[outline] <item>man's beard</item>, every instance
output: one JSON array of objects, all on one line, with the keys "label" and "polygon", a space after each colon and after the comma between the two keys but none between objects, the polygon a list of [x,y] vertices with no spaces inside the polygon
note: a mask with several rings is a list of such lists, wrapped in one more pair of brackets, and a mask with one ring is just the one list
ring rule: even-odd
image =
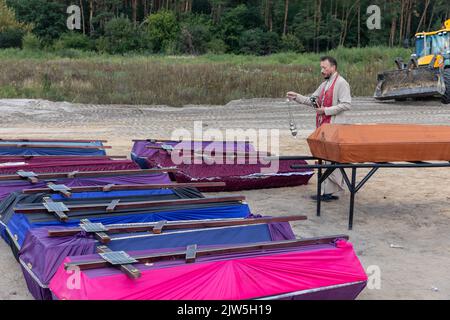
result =
[{"label": "man's beard", "polygon": [[326,74],[322,73],[323,78],[326,80],[328,80],[331,76],[331,74]]}]

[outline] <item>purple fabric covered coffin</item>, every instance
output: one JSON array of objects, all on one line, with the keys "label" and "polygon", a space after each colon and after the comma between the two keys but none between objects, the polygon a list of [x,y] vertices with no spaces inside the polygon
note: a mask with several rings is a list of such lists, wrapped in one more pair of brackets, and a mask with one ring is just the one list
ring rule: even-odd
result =
[{"label": "purple fabric covered coffin", "polygon": [[[220,245],[245,243],[251,241],[261,242],[268,241],[290,240],[296,238],[288,222],[281,223],[265,223],[253,225],[225,227],[205,228],[166,231],[160,234],[154,234],[147,232],[125,233],[110,234],[111,240],[107,245],[111,250],[120,251],[169,248],[189,245],[194,243],[200,245]],[[97,246],[102,245],[91,235],[87,235],[82,232],[74,236],[54,237],[48,237],[48,230],[62,229],[60,227],[45,227],[30,230],[20,251],[19,260],[29,289],[35,299],[51,299],[51,294],[47,287],[51,279],[66,256],[91,254],[95,253]]]},{"label": "purple fabric covered coffin", "polygon": [[78,157],[72,161],[66,160],[53,160],[51,161],[39,160],[16,162],[0,163],[0,175],[11,175],[20,170],[27,171],[31,171],[37,173],[53,173],[62,172],[85,171],[99,171],[122,170],[130,170],[139,169],[139,166],[134,162],[130,160],[99,159],[81,159]]},{"label": "purple fabric covered coffin", "polygon": [[25,189],[30,189],[45,188],[50,181],[56,184],[62,184],[69,187],[86,186],[102,186],[110,184],[122,185],[143,184],[167,184],[172,182],[168,174],[166,173],[152,173],[150,174],[138,173],[131,175],[120,175],[120,171],[118,171],[113,175],[109,174],[104,176],[92,177],[83,177],[67,178],[43,180],[37,183],[32,183],[26,180],[21,179],[8,181],[0,181],[0,200],[4,199],[11,193],[17,191],[21,191]]},{"label": "purple fabric covered coffin", "polygon": [[21,155],[10,155],[4,156],[0,155],[0,166],[12,165],[18,162],[26,162],[32,164],[37,164],[45,162],[54,161],[67,161],[71,162],[81,160],[113,160],[118,158],[112,157],[106,155],[96,156],[75,156],[73,155],[57,156]]},{"label": "purple fabric covered coffin", "polygon": [[[289,167],[293,164],[302,164],[307,162],[296,160],[279,160],[268,162],[263,155],[257,154],[251,143],[245,142],[224,143],[210,142],[195,143],[187,142],[162,142],[143,140],[134,142],[131,157],[143,168],[152,168],[176,166],[178,171],[174,174],[177,182],[225,182],[226,186],[200,190],[204,192],[213,191],[233,191],[251,189],[283,187],[307,184],[314,173],[310,170],[293,170]],[[184,150],[181,152],[168,150],[174,148]]]}]

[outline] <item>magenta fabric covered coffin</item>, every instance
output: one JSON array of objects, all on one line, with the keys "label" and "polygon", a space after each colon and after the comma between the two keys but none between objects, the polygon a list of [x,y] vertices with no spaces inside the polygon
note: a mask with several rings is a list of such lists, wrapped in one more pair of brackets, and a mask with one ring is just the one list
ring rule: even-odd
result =
[{"label": "magenta fabric covered coffin", "polygon": [[[268,241],[291,240],[296,238],[288,222],[270,223],[263,223],[250,225],[232,225],[232,221],[253,221],[249,215],[248,219],[226,219],[218,220],[224,222],[229,221],[229,226],[207,228],[208,223],[215,223],[211,220],[199,220],[190,222],[204,224],[203,228],[194,228],[182,230],[165,231],[157,235],[148,231],[115,233],[110,235],[111,239],[106,246],[113,250],[132,250],[151,249],[172,248],[178,246],[184,246],[194,243],[204,245],[212,245],[237,244],[252,241]],[[49,230],[63,230],[65,227],[44,227],[31,229],[27,236],[20,253],[19,261],[21,265],[28,288],[36,299],[51,299],[51,294],[47,287],[50,280],[66,257],[70,255],[83,255],[95,253],[96,247],[102,245],[93,235],[82,232],[70,236],[52,237],[48,235]],[[139,226],[146,225],[145,224],[109,225],[109,228]],[[174,223],[169,221],[165,227]]]},{"label": "magenta fabric covered coffin", "polygon": [[297,160],[276,160],[269,162],[265,154],[259,154],[249,142],[197,142],[185,141],[181,142],[171,141],[160,142],[155,140],[141,140],[134,142],[131,158],[143,168],[152,168],[176,166],[178,170],[175,174],[176,182],[226,182],[226,187],[210,188],[202,191],[233,191],[251,189],[283,187],[307,184],[314,172],[308,169],[300,170],[293,170],[289,167],[293,164],[307,164]]},{"label": "magenta fabric covered coffin", "polygon": [[294,240],[295,244],[288,247],[274,247],[262,250],[256,249],[217,254],[200,255],[200,250],[210,250],[215,248],[198,246],[196,262],[187,263],[183,256],[184,248],[172,249],[179,252],[177,258],[148,258],[156,255],[169,257],[172,252],[167,250],[159,250],[128,252],[134,259],[140,259],[140,263],[132,264],[140,271],[140,278],[132,279],[117,268],[100,265],[94,269],[85,265],[105,261],[98,255],[67,257],[50,282],[50,289],[57,299],[78,299],[95,300],[99,299],[126,300],[223,300],[250,299],[355,299],[365,286],[367,279],[365,272],[354,251],[351,243],[343,239],[336,240],[328,243],[295,245],[299,242]]}]

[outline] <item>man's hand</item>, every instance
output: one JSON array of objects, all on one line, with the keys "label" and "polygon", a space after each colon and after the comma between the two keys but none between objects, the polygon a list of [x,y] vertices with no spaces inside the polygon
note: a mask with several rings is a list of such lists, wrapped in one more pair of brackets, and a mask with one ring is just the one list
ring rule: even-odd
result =
[{"label": "man's hand", "polygon": [[288,91],[290,92],[287,92],[287,97],[290,101],[295,100],[296,96],[297,98],[298,93],[292,91]]},{"label": "man's hand", "polygon": [[321,107],[322,108],[316,108],[316,113],[319,114],[325,114],[325,108]]}]

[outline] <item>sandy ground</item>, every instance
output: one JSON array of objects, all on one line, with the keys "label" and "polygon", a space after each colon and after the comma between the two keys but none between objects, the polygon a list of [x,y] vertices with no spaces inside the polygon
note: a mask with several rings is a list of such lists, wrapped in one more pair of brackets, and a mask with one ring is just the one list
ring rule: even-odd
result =
[{"label": "sandy ground", "polygon": [[[378,171],[357,195],[355,213],[354,230],[348,232],[347,224],[349,196],[346,192],[338,202],[323,204],[321,217],[315,216],[315,203],[308,197],[316,191],[316,181],[315,176],[307,186],[239,192],[245,196],[254,213],[276,215],[305,214],[309,220],[292,224],[296,234],[303,237],[348,234],[364,267],[378,266],[381,272],[381,289],[364,289],[358,299],[450,299],[450,293],[450,252],[448,248],[450,241],[450,169],[436,169],[386,169]],[[129,155],[131,148],[131,140],[138,138],[169,138],[173,130],[183,127],[193,131],[193,121],[203,120],[203,129],[216,128],[222,130],[229,128],[280,129],[280,153],[286,155],[310,154],[305,139],[313,129],[314,123],[313,113],[306,108],[286,105],[282,100],[254,99],[233,101],[224,106],[186,106],[182,108],[158,106],[85,105],[34,100],[0,100],[0,138],[72,138],[107,139],[114,148],[107,152],[112,155]],[[425,101],[397,103],[376,103],[370,98],[355,98],[353,110],[348,113],[348,123],[405,123],[450,124],[450,106],[444,106],[436,101]],[[0,240],[0,299],[32,299],[26,288],[19,266],[13,258],[8,247]],[[299,131],[297,138],[290,136],[288,109],[292,112]]]}]

